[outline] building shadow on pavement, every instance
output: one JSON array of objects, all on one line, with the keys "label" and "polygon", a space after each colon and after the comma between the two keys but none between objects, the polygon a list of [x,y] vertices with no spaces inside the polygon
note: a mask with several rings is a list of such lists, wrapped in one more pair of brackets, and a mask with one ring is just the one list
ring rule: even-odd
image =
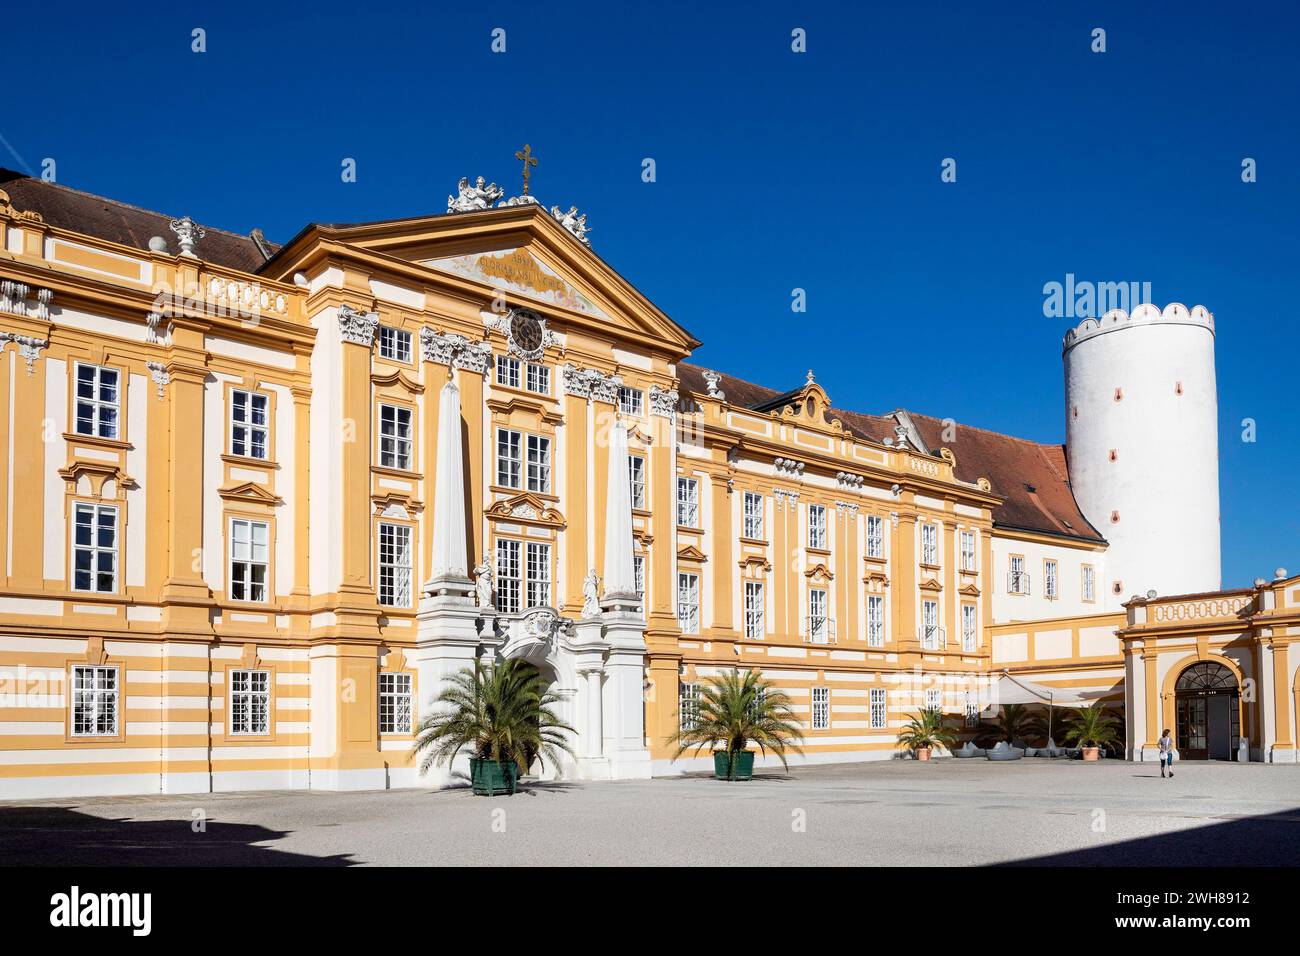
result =
[{"label": "building shadow on pavement", "polygon": [[289,833],[249,824],[224,823],[208,818],[204,831],[195,832],[189,820],[143,820],[104,818],[61,806],[0,807],[0,866],[244,866],[344,867],[354,865],[348,855],[314,856],[288,852],[256,844],[282,839]]},{"label": "building shadow on pavement", "polygon": [[1300,806],[1293,809],[1265,815],[1238,818],[1185,830],[1135,839],[1102,844],[1094,847],[1020,859],[997,864],[1002,867],[1017,866],[1113,867],[1118,866],[1167,867],[1295,867],[1300,860]]}]

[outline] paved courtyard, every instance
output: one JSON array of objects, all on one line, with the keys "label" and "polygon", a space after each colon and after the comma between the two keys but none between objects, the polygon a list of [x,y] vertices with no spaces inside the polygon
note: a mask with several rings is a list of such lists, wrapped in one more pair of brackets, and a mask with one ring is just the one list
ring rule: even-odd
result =
[{"label": "paved courtyard", "polygon": [[1300,860],[1300,767],[1183,763],[1173,780],[1161,780],[1156,764],[1026,760],[1010,763],[951,759],[930,764],[896,761],[799,768],[788,774],[767,771],[748,783],[724,784],[702,776],[656,779],[648,782],[537,784],[513,797],[477,798],[466,791],[402,791],[347,793],[264,792],[197,796],[94,798],[0,804],[0,863],[187,865],[435,865],[480,864],[636,865],[952,865],[997,864],[1107,865],[1296,865]]}]

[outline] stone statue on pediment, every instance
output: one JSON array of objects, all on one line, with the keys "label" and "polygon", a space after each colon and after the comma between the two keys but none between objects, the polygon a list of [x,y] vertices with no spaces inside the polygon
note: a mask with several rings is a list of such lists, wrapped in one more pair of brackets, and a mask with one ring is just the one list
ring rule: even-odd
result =
[{"label": "stone statue on pediment", "polygon": [[462,177],[458,183],[458,196],[448,196],[447,213],[485,210],[504,196],[504,190],[495,183],[487,184],[483,176],[477,176],[473,186],[470,185],[468,177]]}]

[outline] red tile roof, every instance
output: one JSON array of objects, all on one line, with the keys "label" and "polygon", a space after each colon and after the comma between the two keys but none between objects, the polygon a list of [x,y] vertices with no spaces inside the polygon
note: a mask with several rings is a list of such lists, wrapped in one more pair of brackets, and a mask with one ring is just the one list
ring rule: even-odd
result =
[{"label": "red tile roof", "polygon": [[[161,236],[167,240],[169,253],[176,254],[179,250],[178,239],[169,227],[173,217],[28,176],[22,173],[0,168],[0,188],[9,194],[11,205],[18,210],[38,212],[47,224],[146,251],[150,237]],[[195,243],[195,254],[204,261],[247,272],[255,272],[265,259],[251,236],[243,236],[200,223],[206,235]],[[268,242],[267,247],[273,253],[278,246]]]},{"label": "red tile roof", "polygon": [[[1006,499],[992,511],[996,526],[1098,542],[1105,541],[1081,513],[1070,488],[1064,446],[1038,443],[966,425],[955,424],[952,441],[943,441],[945,430],[943,420],[908,412],[874,415],[832,408],[827,417],[837,418],[857,436],[878,442],[894,436],[894,429],[905,414],[930,450],[948,446],[957,460],[956,477],[972,483],[982,476],[989,479],[994,492]],[[770,406],[784,395],[797,396],[799,389],[781,392],[722,373],[718,383],[729,403],[751,408]],[[702,395],[708,392],[702,368],[682,362],[676,370],[684,391]]]}]

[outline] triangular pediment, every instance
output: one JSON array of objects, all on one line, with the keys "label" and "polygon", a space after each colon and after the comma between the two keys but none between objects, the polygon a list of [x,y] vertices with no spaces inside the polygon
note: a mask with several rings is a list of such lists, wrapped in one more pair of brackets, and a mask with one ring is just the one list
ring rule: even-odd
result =
[{"label": "triangular pediment", "polygon": [[419,263],[434,269],[477,281],[532,300],[541,305],[552,305],[589,315],[609,319],[609,315],[603,308],[526,248],[517,247],[498,251],[478,252],[426,260]]},{"label": "triangular pediment", "polygon": [[272,505],[282,504],[282,499],[266,489],[260,483],[249,481],[219,489],[218,493],[224,500],[233,500]]}]

